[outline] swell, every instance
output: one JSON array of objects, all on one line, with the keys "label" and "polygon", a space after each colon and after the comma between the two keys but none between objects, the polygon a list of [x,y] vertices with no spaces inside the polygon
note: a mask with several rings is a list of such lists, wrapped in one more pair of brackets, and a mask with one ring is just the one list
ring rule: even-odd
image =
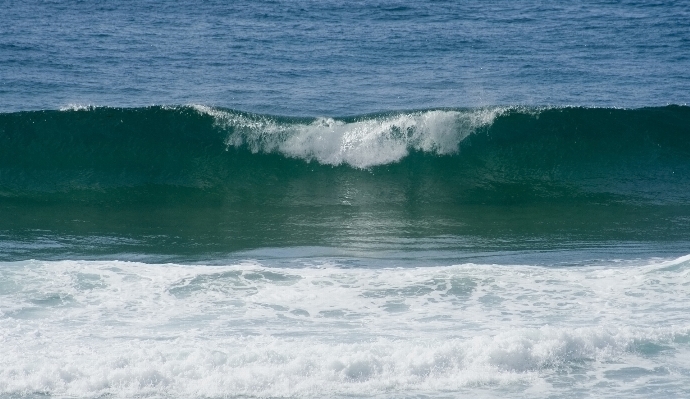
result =
[{"label": "swell", "polygon": [[690,107],[676,106],[637,109],[539,108],[438,109],[336,118],[295,118],[253,114],[199,106],[122,109],[112,108],[77,108],[59,111],[18,112],[0,115],[0,201],[116,203],[174,201],[237,202],[259,204],[301,205],[394,203],[505,204],[564,201],[688,204],[690,195]]},{"label": "swell", "polygon": [[0,114],[0,260],[112,257],[149,260],[155,262],[221,259],[227,254],[250,249],[284,247],[331,248],[311,252],[423,258],[432,263],[470,253],[480,258],[489,252],[588,249],[592,253],[611,244],[620,249],[607,252],[634,255],[639,247],[645,256],[667,256],[667,245],[673,256],[686,252],[690,226],[690,107],[673,106],[639,109],[540,108],[438,109],[335,118],[290,118],[195,106],[124,109],[96,108]]}]

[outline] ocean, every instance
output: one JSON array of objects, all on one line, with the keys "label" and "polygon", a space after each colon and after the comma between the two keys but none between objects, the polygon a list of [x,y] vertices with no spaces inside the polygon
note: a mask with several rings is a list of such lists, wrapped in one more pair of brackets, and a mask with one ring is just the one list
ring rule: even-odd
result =
[{"label": "ocean", "polygon": [[563,4],[540,2],[363,1],[47,2],[0,0],[0,398],[380,398],[684,398],[690,396],[690,105],[690,6],[687,2],[585,1]]}]

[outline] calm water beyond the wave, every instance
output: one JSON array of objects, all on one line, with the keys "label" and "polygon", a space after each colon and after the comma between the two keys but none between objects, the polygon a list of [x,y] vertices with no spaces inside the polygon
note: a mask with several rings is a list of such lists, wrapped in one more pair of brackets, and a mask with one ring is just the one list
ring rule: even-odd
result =
[{"label": "calm water beyond the wave", "polygon": [[687,1],[647,2],[436,1],[115,1],[89,2],[0,0],[0,398],[149,398],[184,399],[249,398],[685,398],[690,396],[690,106],[690,5]]}]

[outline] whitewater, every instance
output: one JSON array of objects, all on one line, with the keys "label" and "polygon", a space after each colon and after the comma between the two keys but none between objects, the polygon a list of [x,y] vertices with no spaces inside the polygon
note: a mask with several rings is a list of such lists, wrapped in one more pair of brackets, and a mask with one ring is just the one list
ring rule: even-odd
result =
[{"label": "whitewater", "polygon": [[[308,123],[282,124],[274,119],[263,116],[250,116],[199,105],[190,106],[199,112],[213,117],[215,125],[231,132],[225,140],[226,145],[234,147],[246,147],[253,152],[278,152],[287,156],[334,166],[344,164],[358,168],[365,168],[397,162],[408,155],[411,150],[444,155],[457,153],[459,145],[465,138],[480,128],[492,124],[496,117],[508,111],[509,107],[495,107],[471,110],[431,110],[366,116],[349,120],[338,120],[331,118],[319,117]],[[522,111],[538,113],[538,109]]]},{"label": "whitewater", "polygon": [[631,261],[570,267],[477,264],[416,268],[349,268],[332,260],[305,260],[287,268],[266,267],[256,260],[227,266],[150,264],[116,261],[26,261],[1,264],[0,390],[6,395],[49,395],[57,397],[262,397],[441,396],[461,394],[478,397],[509,394],[514,397],[586,396],[585,392],[595,389],[598,397],[649,397],[664,393],[683,396],[690,371],[690,297],[690,255],[671,260]]}]

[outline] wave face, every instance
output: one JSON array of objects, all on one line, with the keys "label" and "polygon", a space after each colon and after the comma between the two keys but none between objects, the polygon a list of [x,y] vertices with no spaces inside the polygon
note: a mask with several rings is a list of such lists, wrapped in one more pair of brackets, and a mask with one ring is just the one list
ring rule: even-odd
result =
[{"label": "wave face", "polygon": [[[568,234],[581,226],[593,234],[644,239],[660,232],[679,237],[687,233],[690,201],[690,107],[676,106],[637,109],[496,107],[477,109],[433,109],[336,118],[296,118],[254,114],[202,106],[127,108],[74,107],[62,110],[0,114],[0,210],[4,215],[0,230],[10,235],[35,230],[86,232],[137,231],[146,236],[178,234],[199,237],[203,235],[231,237],[217,248],[243,248],[287,244],[278,237],[295,236],[300,245],[324,244],[303,226],[329,226],[329,238],[349,227],[381,237],[383,231],[405,231],[428,236],[466,233],[474,236],[509,231]],[[262,236],[261,244],[248,238]]]},{"label": "wave face", "polygon": [[[633,201],[686,202],[690,197],[686,188],[690,157],[690,107],[674,106],[634,110],[570,108],[496,108],[465,110],[431,110],[338,118],[291,118],[252,114],[200,106],[129,109],[74,107],[63,110],[0,114],[0,183],[3,198],[28,197],[78,199],[80,193],[151,186],[228,191],[251,183],[253,191],[265,191],[269,188],[247,175],[265,174],[264,178],[303,178],[304,171],[328,175],[329,181],[345,174],[376,175],[377,179],[404,184],[406,180],[451,182],[452,190],[465,192],[480,191],[487,197],[475,199],[484,202],[498,196],[525,198],[605,194],[614,194]],[[532,193],[511,192],[507,186],[521,187]]]}]

